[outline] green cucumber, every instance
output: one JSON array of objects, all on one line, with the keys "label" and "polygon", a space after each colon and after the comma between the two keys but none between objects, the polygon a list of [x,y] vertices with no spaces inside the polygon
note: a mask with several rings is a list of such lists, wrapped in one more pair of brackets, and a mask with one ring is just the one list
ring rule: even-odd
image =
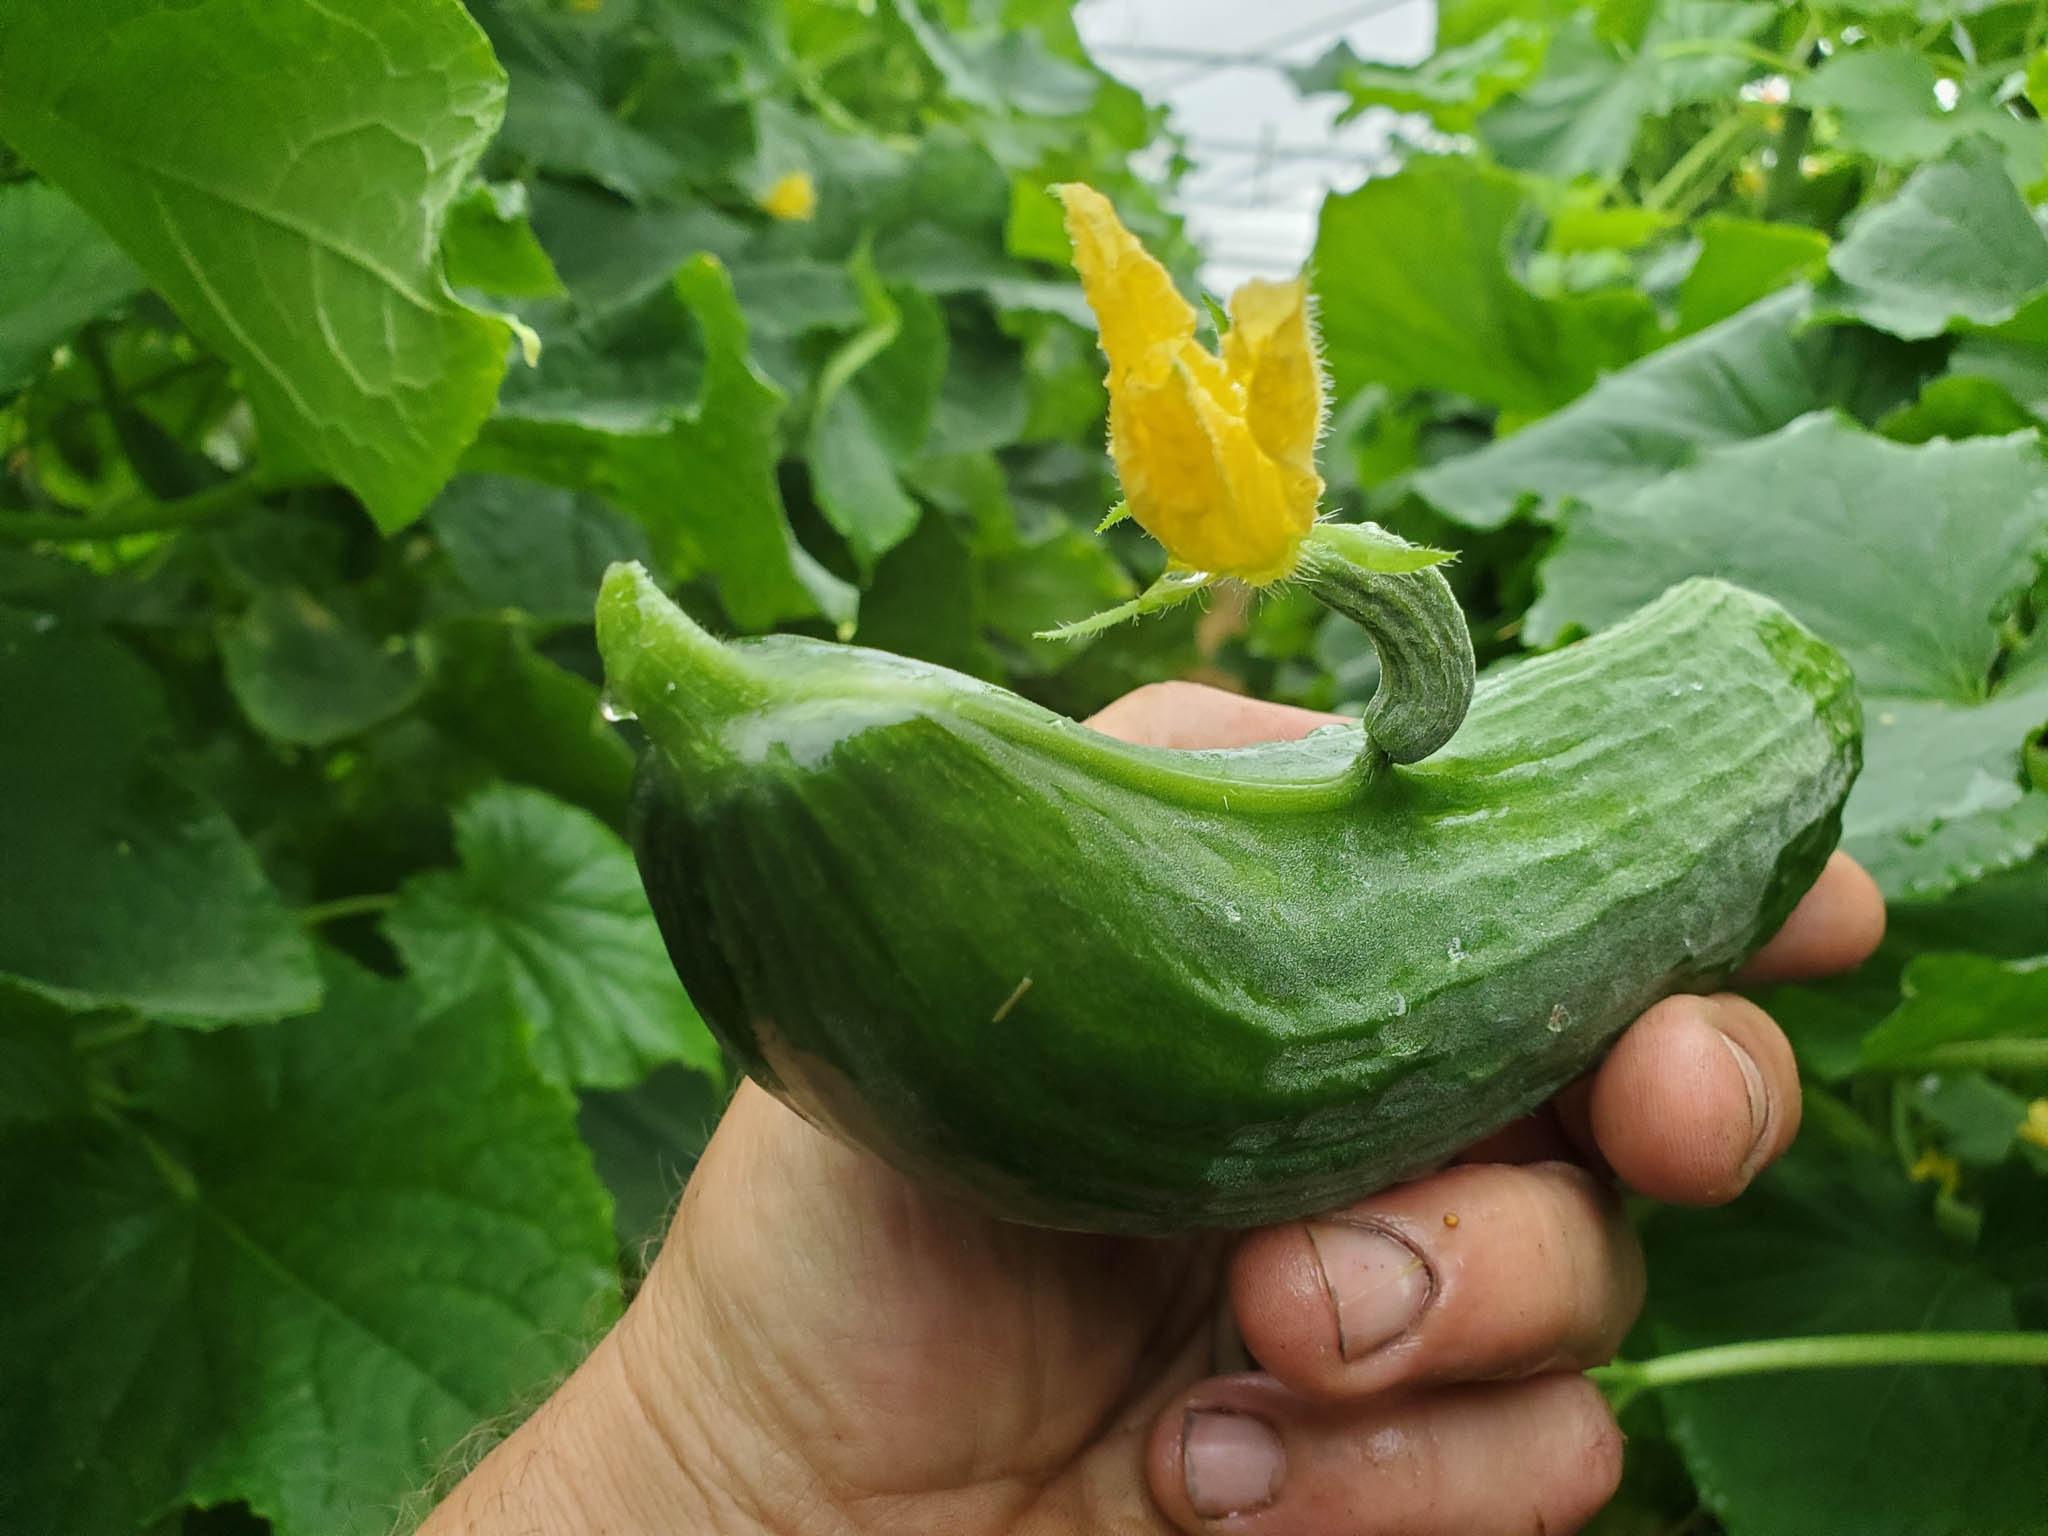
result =
[{"label": "green cucumber", "polygon": [[[1779,925],[1830,853],[1860,756],[1860,710],[1843,660],[1770,601],[1714,580],[1690,581],[1603,634],[1483,678],[1465,715],[1447,592],[1435,570],[1371,579],[1326,561],[1303,568],[1312,590],[1365,622],[1389,664],[1372,726],[1333,725],[1302,740],[1227,751],[1178,752],[1119,744],[984,682],[882,653],[785,636],[721,643],[680,612],[636,566],[613,567],[597,615],[612,696],[646,731],[631,831],[644,880],[678,972],[707,1021],[748,1072],[815,1122],[1006,1216],[1058,1227],[1152,1234],[1275,1222],[1325,1209],[1431,1167],[1582,1075],[1638,1012],[1667,993],[1717,985]],[[1452,730],[1450,746],[1415,766],[1396,766]]]}]

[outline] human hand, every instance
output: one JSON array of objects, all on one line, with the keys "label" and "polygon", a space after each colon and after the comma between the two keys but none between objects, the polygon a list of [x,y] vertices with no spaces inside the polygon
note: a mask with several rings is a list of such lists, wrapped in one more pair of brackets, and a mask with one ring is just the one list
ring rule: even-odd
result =
[{"label": "human hand", "polygon": [[[1610,1497],[1620,1470],[1620,1437],[1600,1395],[1578,1371],[1609,1358],[1641,1304],[1641,1259],[1609,1179],[1665,1200],[1712,1204],[1732,1198],[1796,1133],[1800,1098],[1790,1045],[1760,1009],[1726,995],[1665,999],[1630,1028],[1595,1074],[1445,1169],[1327,1216],[1244,1233],[1152,1241],[1057,1233],[1007,1224],[917,1187],[874,1158],[828,1137],[750,1083],[742,1086],[693,1176],[669,1240],[625,1318],[573,1378],[428,1520],[427,1536],[507,1532],[942,1533],[946,1536],[1229,1531],[1255,1536],[1570,1532]],[[1170,683],[1129,694],[1090,722],[1111,734],[1164,747],[1227,746],[1305,734],[1330,717]],[[1884,911],[1869,877],[1840,854],[1742,979],[1778,980],[1846,969],[1876,946]]]}]

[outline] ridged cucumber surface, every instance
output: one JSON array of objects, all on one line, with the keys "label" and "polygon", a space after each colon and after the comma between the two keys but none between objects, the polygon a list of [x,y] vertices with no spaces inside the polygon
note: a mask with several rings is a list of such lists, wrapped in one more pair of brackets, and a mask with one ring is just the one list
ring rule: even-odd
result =
[{"label": "ridged cucumber surface", "polygon": [[632,840],[676,968],[708,1022],[753,1076],[819,1124],[1010,1217],[1061,1227],[1147,1234],[1266,1223],[1325,1209],[1422,1170],[1535,1106],[1596,1063],[1617,1032],[1661,995],[1718,984],[1779,925],[1832,850],[1860,753],[1860,715],[1841,658],[1772,602],[1715,580],[1691,580],[1607,632],[1486,676],[1450,745],[1416,766],[1394,766],[1347,724],[1292,742],[1228,751],[1178,752],[1121,745],[983,682],[882,653],[788,637],[721,643],[678,611],[636,566],[613,568],[598,617],[612,691],[646,729]]}]

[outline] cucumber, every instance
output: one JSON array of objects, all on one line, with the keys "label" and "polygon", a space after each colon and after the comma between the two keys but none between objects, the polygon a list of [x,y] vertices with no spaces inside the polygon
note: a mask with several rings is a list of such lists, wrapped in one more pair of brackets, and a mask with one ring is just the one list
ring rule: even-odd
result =
[{"label": "cucumber", "polygon": [[[1147,1235],[1268,1223],[1327,1209],[1418,1172],[1537,1105],[1595,1064],[1615,1035],[1659,996],[1718,984],[1774,931],[1823,866],[1860,758],[1860,711],[1842,658],[1770,601],[1716,580],[1691,580],[1602,634],[1483,678],[1458,729],[1458,678],[1440,608],[1450,597],[1434,570],[1345,582],[1324,563],[1309,585],[1366,623],[1386,656],[1412,653],[1374,703],[1407,750],[1391,752],[1353,722],[1290,743],[1183,753],[1122,745],[979,680],[881,653],[782,635],[725,644],[693,623],[635,566],[613,567],[598,603],[611,697],[645,728],[631,837],[676,970],[713,1030],[746,1071],[816,1123],[1004,1216],[1057,1227]],[[1429,760],[1399,767],[1449,731],[1458,733]]]}]

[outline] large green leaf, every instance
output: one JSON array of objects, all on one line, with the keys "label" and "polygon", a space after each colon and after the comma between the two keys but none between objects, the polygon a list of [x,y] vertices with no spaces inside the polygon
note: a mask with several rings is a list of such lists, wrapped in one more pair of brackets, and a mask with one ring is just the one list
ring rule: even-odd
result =
[{"label": "large green leaf", "polygon": [[[2043,1488],[2039,1447],[2048,1441],[2048,1383],[2032,1369],[1895,1367],[1790,1373],[1691,1385],[1664,1393],[1670,1425],[1704,1500],[1733,1536],[1808,1536],[1825,1531],[1870,1536],[2032,1536],[2040,1530]],[[2017,1322],[2008,1286],[1927,1220],[1925,1197],[1877,1159],[1824,1158],[1817,1150],[1795,1153],[1734,1205],[1712,1212],[1659,1211],[1645,1229],[1651,1285],[1647,1330],[1659,1349],[1673,1350],[1783,1336],[1855,1332],[2011,1329]]]},{"label": "large green leaf", "polygon": [[244,1501],[284,1536],[384,1536],[397,1506],[476,1425],[518,1406],[575,1360],[618,1305],[607,1202],[576,1135],[570,1098],[535,1075],[505,1001],[489,996],[436,1015],[410,990],[335,961],[327,969],[329,1003],[318,1015],[269,1028],[200,1036],[158,1031],[121,1054],[121,1109],[13,1133],[0,1156],[0,1212],[11,1255],[0,1271],[0,1528],[61,1536],[131,1531],[184,1505]]},{"label": "large green leaf", "polygon": [[287,461],[317,465],[356,492],[383,528],[404,526],[424,509],[489,410],[507,361],[508,327],[462,306],[448,291],[434,256],[443,220],[500,118],[504,81],[481,34],[454,0],[202,0],[168,8],[141,0],[80,0],[64,6],[16,5],[0,14],[0,134],[112,235],[198,334],[239,367],[260,423]]},{"label": "large green leaf", "polygon": [[1527,502],[1553,511],[1566,499],[1615,502],[1710,449],[1763,436],[1820,407],[1852,405],[1871,395],[1891,405],[1893,387],[1909,398],[1919,359],[1897,344],[1855,328],[1807,329],[1808,294],[1801,287],[1770,297],[1706,330],[1651,354],[1598,382],[1581,398],[1519,432],[1419,473],[1413,483],[1432,504],[1459,521],[1479,529],[1499,526]]},{"label": "large green leaf", "polygon": [[1571,522],[1541,573],[1542,595],[1528,614],[1527,635],[1536,644],[1554,637],[1565,623],[1604,626],[1686,575],[1714,573],[1775,597],[1845,653],[1864,693],[1867,763],[1845,813],[1845,844],[1874,868],[1890,894],[1925,896],[2012,863],[2048,842],[2048,796],[2021,792],[2020,744],[2048,715],[2048,687],[2024,677],[1991,691],[2002,617],[2048,556],[2048,467],[2032,435],[1905,447],[1861,432],[1834,418],[1814,416],[1754,443],[1721,450],[1617,503],[1590,507]]},{"label": "large green leaf", "polygon": [[1322,275],[1320,321],[1335,392],[1342,399],[1376,382],[1400,389],[1442,389],[1530,414],[1551,410],[1584,391],[1603,370],[1627,362],[1650,342],[1655,315],[1639,293],[1615,291],[1542,299],[1516,280],[1506,261],[1510,240],[1525,205],[1522,187],[1514,176],[1467,159],[1423,157],[1412,160],[1397,174],[1368,181],[1352,194],[1328,198],[1322,212],[1313,266]]},{"label": "large green leaf", "polygon": [[500,476],[466,475],[453,480],[429,511],[428,519],[465,592],[482,606],[516,610],[544,626],[590,623],[602,572],[614,561],[652,558],[640,528],[591,496]]},{"label": "large green leaf", "polygon": [[1677,328],[1679,335],[1690,335],[1720,322],[1796,281],[1819,279],[1824,271],[1830,240],[1821,232],[1796,225],[1768,222],[1717,214],[1700,219],[1693,229],[1700,243],[1699,253],[1677,291]]},{"label": "large green leaf", "polygon": [[718,1078],[674,1064],[656,1069],[645,1081],[628,1090],[585,1090],[579,1094],[578,1129],[613,1200],[616,1232],[620,1247],[629,1253],[661,1238],[675,1211],[682,1189],[723,1113],[729,1090]]},{"label": "large green leaf", "polygon": [[1966,322],[1987,326],[2013,319],[2028,299],[2048,285],[2048,241],[2005,171],[1997,148],[1985,139],[1969,139],[1956,146],[1946,158],[1917,169],[1895,198],[1866,212],[1828,257],[1834,280],[1818,296],[1820,306],[1905,338],[1931,337]]},{"label": "large green leaf", "polygon": [[1945,106],[1937,94],[1938,72],[1928,55],[1910,48],[1869,46],[1838,52],[1793,86],[1795,103],[1831,113],[1840,145],[1888,163],[1905,164],[1936,158],[1962,140],[1980,134],[1998,143],[2013,179],[2027,185],[2039,178],[2048,149],[2048,132],[2038,120],[2022,120],[2004,106],[1986,98],[1975,85],[1961,88],[1952,106]]},{"label": "large green leaf", "polygon": [[386,921],[387,932],[428,1001],[440,1007],[472,994],[503,988],[531,1025],[533,1058],[549,1078],[582,1086],[623,1087],[638,1081],[656,1065],[674,1060],[717,1073],[717,1048],[674,975],[627,845],[596,818],[534,789],[494,785],[459,807],[454,818],[460,869],[428,871],[407,882]]},{"label": "large green leaf", "polygon": [[1601,34],[1597,12],[1582,9],[1556,30],[1542,72],[1516,96],[1496,106],[1478,121],[1479,136],[1503,165],[1565,179],[1584,174],[1612,178],[1627,164],[1645,116],[1667,113],[1683,103],[1717,98],[1731,91],[1753,67],[1739,47],[1772,22],[1775,7],[1714,0],[1668,0],[1654,8],[1640,46],[1628,52]]},{"label": "large green leaf", "polygon": [[535,651],[522,623],[490,617],[470,617],[439,624],[423,641],[433,661],[434,686],[421,709],[444,734],[481,756],[499,776],[534,786],[593,813],[617,829],[625,825],[635,763],[634,752],[604,716],[597,684]]},{"label": "large green leaf", "polygon": [[51,350],[85,324],[142,287],[142,277],[121,250],[63,193],[41,182],[26,181],[0,187],[0,249],[7,257],[0,265],[0,395],[28,382],[47,360]]},{"label": "large green leaf", "polygon": [[51,618],[0,610],[0,698],[6,701],[0,744],[0,911],[0,976],[13,976],[69,1008],[130,1007],[198,1024],[273,1018],[307,1011],[320,999],[311,947],[226,815],[164,764],[168,714],[157,680],[121,645],[100,633],[76,630]]},{"label": "large green leaf", "polygon": [[746,324],[725,269],[708,254],[686,263],[673,278],[673,293],[702,330],[704,355],[701,391],[692,406],[675,385],[663,384],[655,398],[622,412],[577,386],[548,389],[545,363],[540,388],[506,403],[503,413],[490,422],[466,462],[473,471],[518,476],[596,494],[636,518],[648,531],[664,567],[675,577],[702,575],[714,580],[727,611],[745,628],[765,628],[784,618],[827,615],[850,620],[852,593],[814,567],[796,544],[785,519],[776,476],[784,396],[755,369],[748,358]]},{"label": "large green leaf", "polygon": [[298,745],[324,745],[352,736],[403,711],[419,696],[424,682],[409,643],[385,644],[361,625],[346,607],[294,586],[266,586],[238,618],[223,627],[219,643],[226,682],[253,726],[277,740]]},{"label": "large green leaf", "polygon": [[1967,1057],[1967,1066],[1996,1066],[2000,1042],[2048,1040],[2048,955],[2011,962],[1964,954],[1928,954],[1915,959],[1904,971],[1902,1004],[1862,1040],[1862,1066],[1890,1070],[1933,1068]]}]

